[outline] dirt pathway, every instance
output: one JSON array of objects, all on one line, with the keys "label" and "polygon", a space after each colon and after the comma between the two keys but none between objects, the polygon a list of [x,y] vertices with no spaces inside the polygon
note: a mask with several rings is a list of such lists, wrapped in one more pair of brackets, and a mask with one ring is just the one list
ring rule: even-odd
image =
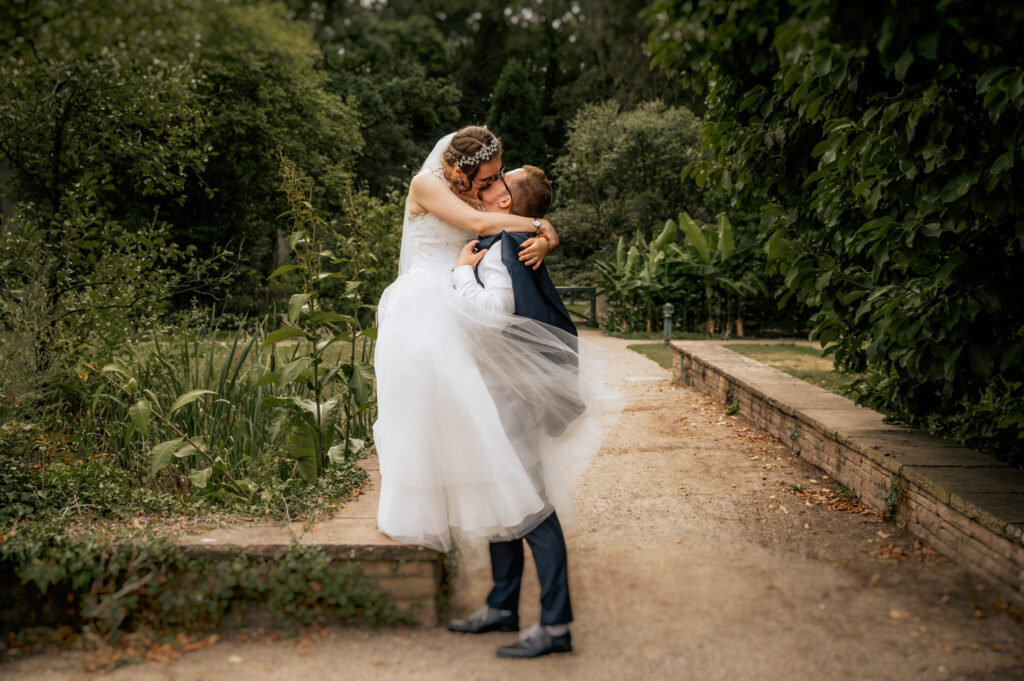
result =
[{"label": "dirt pathway", "polygon": [[[581,524],[567,532],[576,623],[572,627],[576,653],[530,661],[498,660],[493,649],[511,640],[508,634],[452,635],[440,627],[427,630],[334,628],[310,641],[225,640],[205,650],[188,654],[170,666],[135,665],[97,674],[85,674],[80,652],[33,658],[0,667],[0,678],[26,680],[89,679],[151,681],[330,679],[517,680],[799,680],[1024,679],[1024,632],[990,588],[874,516],[848,511],[836,484],[788,452],[784,446],[751,430],[741,417],[724,417],[724,406],[689,389],[670,386],[667,371],[625,347],[632,342],[586,334],[609,353],[609,382],[627,393],[630,402],[614,432],[577,490]],[[458,576],[452,614],[465,614],[481,604],[489,585],[486,570]],[[537,588],[532,573],[524,588],[522,618],[527,625],[537,619]]]}]

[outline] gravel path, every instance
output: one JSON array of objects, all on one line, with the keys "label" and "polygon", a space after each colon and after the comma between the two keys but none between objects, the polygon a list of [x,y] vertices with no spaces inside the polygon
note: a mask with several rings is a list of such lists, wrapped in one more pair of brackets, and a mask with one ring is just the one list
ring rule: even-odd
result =
[{"label": "gravel path", "polygon": [[[333,628],[296,641],[228,638],[209,648],[186,654],[171,665],[137,664],[106,672],[86,673],[82,652],[42,656],[0,666],[0,678],[39,681],[67,679],[210,681],[223,679],[270,680],[586,680],[801,680],[1024,679],[1024,629],[988,585],[970,577],[894,527],[844,501],[837,485],[776,442],[753,431],[740,416],[724,417],[724,406],[690,389],[670,386],[667,371],[625,347],[632,343],[587,332],[587,338],[608,350],[610,382],[629,395],[627,410],[576,492],[581,524],[567,532],[574,605],[574,653],[529,661],[497,660],[493,649],[512,640],[508,634],[454,635],[440,627],[424,630]],[[452,614],[466,614],[481,604],[489,586],[486,570],[458,575]],[[529,566],[521,616],[527,625],[537,619],[537,585]]]}]

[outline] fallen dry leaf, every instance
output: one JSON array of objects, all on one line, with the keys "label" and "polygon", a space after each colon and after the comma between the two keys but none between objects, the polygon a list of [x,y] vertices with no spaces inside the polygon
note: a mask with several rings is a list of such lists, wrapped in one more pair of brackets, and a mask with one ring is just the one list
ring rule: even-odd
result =
[{"label": "fallen dry leaf", "polygon": [[893,619],[910,623],[919,623],[919,618],[915,617],[904,611],[897,609],[891,609],[889,612],[889,616]]}]

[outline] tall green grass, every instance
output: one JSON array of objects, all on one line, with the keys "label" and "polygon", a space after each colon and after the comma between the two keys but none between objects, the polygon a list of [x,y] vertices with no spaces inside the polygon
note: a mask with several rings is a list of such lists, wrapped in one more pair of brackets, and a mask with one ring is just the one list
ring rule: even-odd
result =
[{"label": "tall green grass", "polygon": [[[92,381],[95,385],[89,410],[81,418],[79,432],[89,433],[86,439],[92,453],[108,455],[119,467],[142,479],[149,477],[153,447],[179,436],[168,424],[151,418],[144,433],[132,419],[131,408],[140,399],[148,400],[154,412],[169,416],[178,397],[199,389],[211,392],[173,412],[171,419],[176,428],[201,440],[207,453],[222,460],[225,473],[254,495],[263,493],[273,481],[294,478],[294,464],[279,437],[278,411],[268,407],[268,398],[310,397],[310,386],[300,380],[281,385],[259,379],[308,350],[306,341],[265,346],[265,323],[259,323],[254,331],[239,330],[225,333],[215,328],[203,333],[181,331],[170,337],[154,334],[150,340],[134,346],[131,357],[121,358],[128,381],[119,388],[113,381]],[[338,436],[369,442],[376,413],[375,403],[356,408],[346,391],[340,391],[342,415],[338,420]],[[177,492],[188,489],[188,474],[209,464],[195,454],[178,458],[155,475],[158,485]],[[326,356],[327,364],[340,368],[354,360],[369,361],[373,352],[373,339],[362,336],[347,343],[335,343]],[[226,491],[214,485],[211,494]]]}]

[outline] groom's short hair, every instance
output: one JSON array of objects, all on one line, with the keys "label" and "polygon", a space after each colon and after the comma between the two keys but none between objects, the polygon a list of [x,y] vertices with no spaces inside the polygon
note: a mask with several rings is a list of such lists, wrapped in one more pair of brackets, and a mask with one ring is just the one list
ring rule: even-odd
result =
[{"label": "groom's short hair", "polygon": [[512,203],[509,212],[516,215],[536,218],[543,217],[550,207],[552,196],[550,183],[543,170],[535,166],[525,164],[522,168],[525,172],[523,178],[511,185]]}]

